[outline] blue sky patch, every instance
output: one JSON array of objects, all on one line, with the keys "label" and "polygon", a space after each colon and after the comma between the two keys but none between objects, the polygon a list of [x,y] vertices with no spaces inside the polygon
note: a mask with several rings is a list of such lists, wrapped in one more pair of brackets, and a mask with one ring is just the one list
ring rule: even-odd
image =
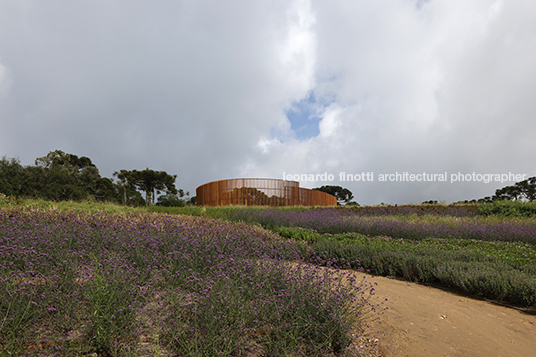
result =
[{"label": "blue sky patch", "polygon": [[317,102],[314,92],[310,92],[308,96],[292,104],[291,108],[285,113],[291,124],[291,128],[295,134],[297,139],[304,140],[309,138],[319,136],[319,123],[322,118],[318,115],[320,107],[324,106]]}]

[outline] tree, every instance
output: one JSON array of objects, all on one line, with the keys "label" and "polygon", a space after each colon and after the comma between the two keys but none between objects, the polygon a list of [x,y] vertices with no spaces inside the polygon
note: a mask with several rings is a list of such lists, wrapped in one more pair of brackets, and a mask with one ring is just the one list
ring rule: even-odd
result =
[{"label": "tree", "polygon": [[156,204],[157,206],[172,207],[182,207],[186,206],[186,202],[182,199],[178,197],[180,196],[176,194],[167,194],[159,196]]},{"label": "tree", "polygon": [[104,177],[99,180],[97,185],[97,189],[95,195],[95,200],[102,202],[120,202],[120,195],[118,187],[114,183],[111,179]]},{"label": "tree", "polygon": [[35,159],[36,167],[42,168],[41,173],[45,176],[45,181],[40,190],[40,194],[43,198],[55,200],[78,200],[95,197],[101,177],[98,170],[88,157],[81,157],[58,150],[49,152],[46,156]]},{"label": "tree", "polygon": [[536,200],[536,177],[531,177],[529,179],[515,183],[513,186],[507,186],[496,190],[495,195],[490,199],[495,200],[524,200],[532,202]]},{"label": "tree", "polygon": [[528,179],[517,183],[516,182],[515,186],[518,189],[520,198],[531,202],[536,200],[536,177],[532,177]]},{"label": "tree", "polygon": [[354,201],[351,201],[345,204],[347,206],[360,206],[360,204]]},{"label": "tree", "polygon": [[118,171],[120,172],[115,172],[114,171],[113,176],[118,178],[119,182],[118,185],[123,191],[123,198],[122,203],[126,205],[128,201],[128,197],[127,193],[130,189],[130,191],[135,191],[134,180],[131,176],[131,171],[123,170]]},{"label": "tree", "polygon": [[22,166],[19,159],[8,159],[4,156],[0,161],[0,192],[1,192],[9,196],[20,197],[37,197],[49,199],[49,198],[45,193],[47,190],[53,183],[47,175],[48,173],[45,168],[36,166]]},{"label": "tree", "polygon": [[23,179],[23,168],[18,159],[8,159],[5,155],[0,161],[0,192],[8,196],[19,196],[23,186],[22,177]]},{"label": "tree", "polygon": [[183,207],[187,205],[191,205],[191,199],[188,199],[189,193],[190,192],[186,192],[182,189],[178,189],[177,194],[168,193],[159,196],[156,204],[157,206],[172,207]]},{"label": "tree", "polygon": [[37,166],[42,166],[46,168],[53,168],[62,167],[74,173],[81,173],[84,169],[89,168],[97,168],[92,162],[90,158],[86,157],[79,157],[75,155],[66,153],[60,150],[56,150],[48,153],[46,156],[38,158],[34,161]]},{"label": "tree", "polygon": [[495,191],[495,195],[493,197],[494,200],[516,200],[521,197],[520,196],[520,192],[518,187],[514,186],[507,186],[502,188]]},{"label": "tree", "polygon": [[177,175],[170,175],[164,171],[154,171],[147,168],[143,171],[133,170],[129,171],[123,170],[114,173],[122,182],[124,189],[124,195],[126,195],[126,190],[130,187],[145,192],[145,205],[147,206],[154,203],[156,194],[163,192],[167,194],[177,194],[177,190],[174,184]]},{"label": "tree", "polygon": [[329,186],[322,186],[318,188],[313,188],[313,190],[316,190],[328,193],[336,198],[339,205],[343,203],[348,203],[354,198],[352,192],[349,190],[340,186],[331,186],[327,185]]}]

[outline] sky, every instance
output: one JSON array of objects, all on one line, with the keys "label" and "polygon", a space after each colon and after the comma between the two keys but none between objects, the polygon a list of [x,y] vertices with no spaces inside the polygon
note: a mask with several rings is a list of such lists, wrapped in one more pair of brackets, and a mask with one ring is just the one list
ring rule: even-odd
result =
[{"label": "sky", "polygon": [[113,171],[151,168],[177,175],[176,186],[195,195],[195,187],[214,180],[247,177],[299,179],[301,187],[342,186],[352,191],[355,201],[363,205],[418,203],[432,199],[447,203],[493,195],[495,190],[536,175],[536,2],[532,0],[240,0],[219,1],[201,0],[104,0],[82,1],[0,0],[0,157],[19,158],[23,165],[33,165],[35,159],[57,149],[91,159],[104,177],[112,177]]}]

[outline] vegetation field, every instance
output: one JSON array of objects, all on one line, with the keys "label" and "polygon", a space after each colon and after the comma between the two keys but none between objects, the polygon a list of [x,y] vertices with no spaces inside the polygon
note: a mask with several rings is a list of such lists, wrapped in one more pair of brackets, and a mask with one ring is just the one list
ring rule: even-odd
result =
[{"label": "vegetation field", "polygon": [[258,356],[306,356],[345,355],[357,332],[362,329],[362,316],[376,306],[368,306],[367,299],[373,287],[352,273],[326,269],[309,263],[310,249],[306,245],[284,240],[255,226],[207,218],[170,215],[133,210],[110,206],[95,207],[92,203],[77,204],[69,203],[56,204],[39,201],[17,203],[4,201],[0,206],[0,355],[39,356]]},{"label": "vegetation field", "polygon": [[427,205],[336,208],[331,209],[295,207],[277,209],[262,207],[162,207],[134,208],[90,202],[50,202],[38,200],[16,200],[1,196],[0,204],[0,355],[114,356],[163,355],[192,356],[257,356],[348,355],[354,333],[363,327],[363,314],[377,309],[366,301],[374,287],[353,274],[363,271],[429,284],[535,311],[536,307],[536,221],[532,207],[518,202],[462,206]]},{"label": "vegetation field", "polygon": [[234,211],[230,216],[234,219],[258,224],[275,231],[285,238],[308,243],[312,253],[310,259],[319,264],[328,264],[338,266],[349,265],[355,268],[363,268],[377,275],[390,276],[452,289],[459,292],[533,310],[536,308],[536,221],[532,203],[508,202],[496,202],[490,204],[466,206],[385,206],[344,209],[316,209],[303,211],[253,210]]}]

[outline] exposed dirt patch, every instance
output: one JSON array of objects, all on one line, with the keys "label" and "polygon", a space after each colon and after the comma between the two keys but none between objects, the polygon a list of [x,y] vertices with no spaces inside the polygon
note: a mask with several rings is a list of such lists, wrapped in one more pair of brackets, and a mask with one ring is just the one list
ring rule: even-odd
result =
[{"label": "exposed dirt patch", "polygon": [[536,316],[519,311],[517,309],[499,306],[489,302],[465,297],[439,289],[408,282],[381,277],[367,277],[367,281],[377,281],[375,300],[381,301],[388,300],[385,304],[388,308],[374,320],[370,321],[371,329],[366,333],[371,340],[377,339],[378,355],[385,357],[453,356],[492,357],[523,357],[536,356]]}]

